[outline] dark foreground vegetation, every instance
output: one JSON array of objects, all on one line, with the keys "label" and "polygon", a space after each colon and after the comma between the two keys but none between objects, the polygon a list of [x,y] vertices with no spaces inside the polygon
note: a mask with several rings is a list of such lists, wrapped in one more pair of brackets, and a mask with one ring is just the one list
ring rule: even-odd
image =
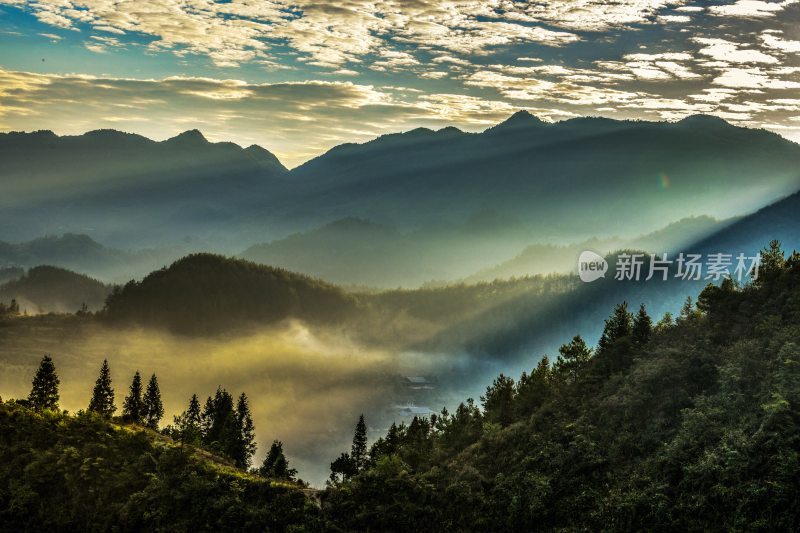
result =
[{"label": "dark foreground vegetation", "polygon": [[121,420],[90,406],[89,412],[70,415],[57,411],[57,380],[45,359],[27,401],[0,404],[0,529],[4,531],[105,531],[110,530],[223,531],[799,531],[800,469],[800,255],[793,253],[787,260],[776,241],[765,251],[757,281],[742,287],[729,280],[707,287],[674,318],[651,319],[645,308],[619,304],[605,323],[601,339],[593,349],[578,335],[518,379],[499,375],[478,402],[468,399],[453,411],[392,426],[386,435],[369,445],[364,418],[357,423],[352,449],[332,461],[330,485],[321,496],[321,508],[296,484],[277,440],[260,469],[247,472],[251,450],[237,458],[236,447],[226,448],[225,428],[237,423],[231,442],[237,444],[247,425],[232,396],[220,390],[201,411],[197,397],[164,433],[157,433],[146,416],[131,423],[132,403],[126,399]]}]

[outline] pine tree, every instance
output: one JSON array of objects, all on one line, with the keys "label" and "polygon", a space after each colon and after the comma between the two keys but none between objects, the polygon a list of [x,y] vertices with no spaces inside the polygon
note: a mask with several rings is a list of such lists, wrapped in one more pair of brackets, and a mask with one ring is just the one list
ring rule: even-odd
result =
[{"label": "pine tree", "polygon": [[515,384],[513,379],[501,373],[486,390],[486,395],[481,397],[485,413],[486,419],[492,422],[498,423],[503,426],[509,425],[513,420],[513,408],[515,396]]},{"label": "pine tree", "polygon": [[633,317],[628,310],[627,302],[623,302],[615,307],[614,312],[610,318],[606,320],[604,330],[598,344],[599,351],[605,350],[616,341],[624,337],[631,335],[633,324]]},{"label": "pine tree", "polygon": [[112,381],[110,376],[110,372],[107,360],[104,360],[100,370],[100,374],[93,389],[93,394],[89,405],[88,410],[99,414],[108,417],[112,416],[117,407],[114,404],[114,391],[111,385]]},{"label": "pine tree", "polygon": [[45,354],[42,359],[32,382],[32,388],[28,398],[29,403],[32,408],[37,410],[58,408],[59,395],[58,388],[60,382],[55,370],[54,364],[50,356]]},{"label": "pine tree", "polygon": [[262,465],[258,471],[262,476],[279,479],[294,481],[297,473],[296,469],[289,468],[288,460],[285,458],[281,441],[275,440],[272,444],[268,453]]},{"label": "pine tree", "polygon": [[246,394],[242,393],[238,400],[236,410],[236,416],[240,430],[236,447],[234,458],[235,461],[240,468],[247,468],[251,465],[252,457],[256,451],[255,436],[255,430],[249,407],[249,403]]},{"label": "pine tree", "polygon": [[142,418],[146,426],[154,430],[158,430],[158,425],[164,413],[164,411],[157,379],[154,373],[150,379],[142,401],[143,405]]},{"label": "pine tree", "polygon": [[200,445],[202,437],[201,424],[202,418],[199,400],[196,394],[193,394],[188,409],[180,415],[174,417],[175,431],[175,436],[183,443],[187,443],[195,445]]},{"label": "pine tree", "polygon": [[350,457],[353,462],[353,466],[357,472],[362,470],[365,466],[367,462],[367,443],[366,426],[363,414],[361,414],[355,429]]},{"label": "pine tree", "polygon": [[125,399],[123,405],[123,420],[129,423],[142,424],[144,411],[142,384],[141,375],[137,369],[134,375],[129,391],[128,395]]},{"label": "pine tree", "polygon": [[554,372],[566,382],[571,383],[575,381],[580,371],[587,363],[591,357],[592,352],[580,335],[574,336],[571,342],[563,345],[559,348],[559,355],[554,366]]},{"label": "pine tree", "polygon": [[649,341],[653,328],[651,319],[647,312],[644,304],[641,304],[633,324],[632,337],[634,344],[641,346],[646,345]]}]

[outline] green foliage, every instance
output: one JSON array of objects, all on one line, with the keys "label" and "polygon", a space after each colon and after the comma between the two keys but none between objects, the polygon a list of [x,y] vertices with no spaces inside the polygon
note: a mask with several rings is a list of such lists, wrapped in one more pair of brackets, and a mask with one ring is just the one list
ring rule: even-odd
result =
[{"label": "green foliage", "polygon": [[31,391],[29,395],[28,400],[30,407],[37,410],[50,409],[58,409],[59,394],[58,389],[60,381],[56,373],[53,361],[49,355],[45,354],[33,379]]},{"label": "green foliage", "polygon": [[144,414],[143,394],[141,376],[138,370],[134,374],[128,395],[125,399],[123,405],[123,420],[126,422],[140,424],[143,422]]},{"label": "green foliage", "polygon": [[12,533],[55,531],[181,532],[210,531],[226,532],[319,531],[319,510],[297,488],[285,483],[277,484],[226,465],[223,459],[191,448],[178,446],[156,433],[131,426],[117,426],[93,412],[72,416],[48,410],[36,412],[10,402],[0,405],[0,531]]},{"label": "green foliage", "polygon": [[513,406],[515,394],[515,384],[513,379],[501,374],[491,385],[487,387],[485,395],[481,397],[483,407],[486,420],[492,422],[505,426],[511,423],[513,415]]},{"label": "green foliage", "polygon": [[[393,427],[370,448],[370,466],[327,488],[322,505],[331,530],[430,531],[798,531],[800,523],[796,502],[800,496],[800,347],[800,258],[786,260],[774,243],[766,253],[768,274],[760,282],[740,287],[729,280],[701,291],[696,307],[689,299],[676,323],[666,316],[653,328],[643,306],[635,319],[621,303],[606,322],[602,340],[594,355],[578,338],[563,346],[555,366],[544,359],[509,388],[513,380],[501,375],[487,390],[483,414],[470,402],[461,405],[452,416],[445,410],[434,420]],[[510,420],[497,416],[511,403]],[[487,396],[499,399],[487,404]]]},{"label": "green foliage", "polygon": [[350,456],[357,472],[366,467],[367,457],[367,443],[366,426],[363,414],[361,414],[357,423],[354,434]]},{"label": "green foliage", "polygon": [[115,287],[106,301],[105,316],[113,322],[131,322],[158,327],[165,327],[181,333],[210,334],[260,323],[271,323],[290,317],[302,318],[312,322],[334,322],[340,320],[353,306],[351,299],[338,288],[302,275],[241,260],[210,254],[193,254],[178,260],[169,267],[151,273],[140,282],[132,281],[121,287]]},{"label": "green foliage", "polygon": [[289,463],[283,452],[283,446],[281,441],[275,440],[272,444],[268,453],[262,465],[258,470],[259,474],[265,477],[290,481],[294,481],[296,478],[297,470],[293,468],[289,468]]},{"label": "green foliage", "polygon": [[147,427],[154,430],[158,430],[158,425],[164,413],[164,410],[161,398],[160,391],[156,375],[154,373],[150,379],[145,393],[142,399],[142,419]]},{"label": "green foliage", "polygon": [[202,441],[202,431],[201,426],[202,420],[199,400],[196,394],[193,394],[188,407],[186,411],[179,415],[174,417],[174,426],[169,433],[174,438],[182,443],[194,445],[200,445]]},{"label": "green foliage", "polygon": [[117,407],[114,404],[114,390],[111,385],[112,381],[110,375],[110,371],[107,360],[105,358],[101,367],[99,376],[94,387],[88,410],[96,413],[102,416],[108,417],[112,416]]},{"label": "green foliage", "polygon": [[233,396],[220,386],[213,397],[209,397],[200,416],[200,431],[202,444],[213,451],[230,459],[240,468],[247,468],[251,465],[252,456],[255,452],[255,431],[246,395],[242,392],[234,409]]}]

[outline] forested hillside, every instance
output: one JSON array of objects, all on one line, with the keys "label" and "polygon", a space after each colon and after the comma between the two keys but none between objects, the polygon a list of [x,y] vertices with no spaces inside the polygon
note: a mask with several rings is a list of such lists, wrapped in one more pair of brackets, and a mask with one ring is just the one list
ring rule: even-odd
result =
[{"label": "forested hillside", "polygon": [[121,425],[93,412],[70,415],[47,409],[36,411],[12,402],[0,403],[0,531],[11,533],[53,531],[161,531],[168,532],[211,531],[261,531],[313,530],[320,513],[295,484],[276,482],[235,468],[224,460],[192,446],[183,446],[157,433],[138,426]]},{"label": "forested hillside", "polygon": [[23,276],[0,285],[0,301],[7,301],[14,299],[19,303],[21,312],[35,313],[44,312],[65,312],[74,313],[86,306],[86,310],[101,310],[105,300],[112,288],[90,277],[53,266],[37,266],[28,270]]},{"label": "forested hillside", "polygon": [[455,410],[393,427],[367,450],[357,430],[352,450],[332,463],[332,483],[324,499],[324,511],[334,530],[352,531],[798,531],[800,519],[795,503],[800,496],[800,483],[796,475],[800,457],[800,254],[785,259],[776,242],[765,253],[758,280],[742,288],[730,281],[703,289],[694,305],[688,302],[678,318],[653,319],[635,302],[619,304],[606,322],[599,344],[592,349],[578,336],[562,346],[555,358],[541,360],[517,380],[501,375],[487,388],[479,403],[469,399]]},{"label": "forested hillside", "polygon": [[168,267],[151,273],[140,282],[132,281],[122,287],[116,287],[107,301],[105,311],[109,320],[118,322],[122,321],[167,328],[184,333],[213,333],[253,324],[264,324],[288,318],[299,318],[314,322],[334,322],[341,319],[353,305],[352,300],[336,287],[302,275],[241,260],[234,260],[211,254],[193,254],[180,259]]}]

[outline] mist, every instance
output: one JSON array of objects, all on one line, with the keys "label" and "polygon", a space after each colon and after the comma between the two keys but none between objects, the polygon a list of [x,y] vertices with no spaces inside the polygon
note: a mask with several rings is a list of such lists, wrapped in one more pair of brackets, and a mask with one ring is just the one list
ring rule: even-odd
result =
[{"label": "mist", "polygon": [[[364,413],[368,423],[370,442],[384,433],[391,421],[402,421],[398,408],[410,404],[430,407],[434,412],[471,394],[482,373],[467,357],[390,351],[359,346],[337,331],[312,330],[297,320],[245,335],[233,337],[191,338],[145,329],[111,329],[92,323],[67,326],[17,328],[0,338],[0,386],[4,399],[27,397],[33,375],[44,352],[52,355],[60,378],[60,408],[74,412],[87,407],[103,359],[107,357],[111,369],[118,416],[134,372],[138,369],[146,381],[153,372],[158,376],[165,412],[162,428],[187,407],[192,394],[197,394],[201,403],[220,386],[236,396],[243,391],[248,395],[256,429],[258,449],[252,464],[260,465],[273,439],[282,440],[291,465],[299,470],[299,476],[313,485],[322,487],[329,474],[329,463],[351,446],[352,432],[359,415]],[[402,384],[403,376],[434,375],[461,376],[447,383],[413,390]]]}]

